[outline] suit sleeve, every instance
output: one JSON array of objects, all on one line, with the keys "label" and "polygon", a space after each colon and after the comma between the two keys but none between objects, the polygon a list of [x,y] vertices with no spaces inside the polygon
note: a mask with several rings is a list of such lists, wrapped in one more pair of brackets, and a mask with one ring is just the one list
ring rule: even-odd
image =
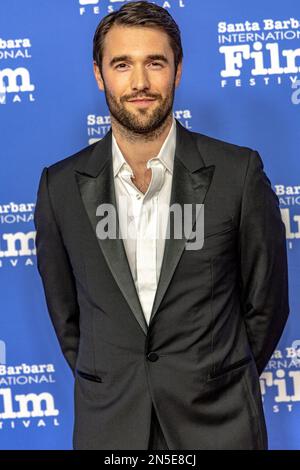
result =
[{"label": "suit sleeve", "polygon": [[36,230],[36,243],[37,264],[39,273],[42,279],[48,311],[53,325],[63,354],[74,374],[79,341],[79,307],[77,301],[77,297],[74,277],[66,249],[63,242],[55,217],[51,203],[48,188],[48,169],[46,166],[43,171],[40,179],[34,216],[34,222]]},{"label": "suit sleeve", "polygon": [[285,226],[281,218],[278,198],[272,188],[271,183],[264,171],[263,161],[257,151],[251,151],[243,191],[239,232],[239,252],[241,297],[244,319],[250,344],[259,374],[264,370],[281,336],[289,314],[288,285],[288,275]]}]

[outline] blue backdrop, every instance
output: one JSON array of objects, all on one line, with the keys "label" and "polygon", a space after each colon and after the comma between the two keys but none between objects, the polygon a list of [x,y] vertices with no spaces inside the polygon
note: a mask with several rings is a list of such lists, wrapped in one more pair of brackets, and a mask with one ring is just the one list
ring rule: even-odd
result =
[{"label": "blue backdrop", "polygon": [[[121,7],[123,0],[0,0],[0,104],[1,128],[0,235],[1,316],[0,322],[0,449],[71,449],[73,418],[73,377],[62,355],[47,311],[41,281],[36,266],[33,215],[38,183],[42,168],[68,156],[105,135],[110,126],[109,114],[103,93],[99,92],[92,72],[92,39],[97,24],[107,13]],[[169,10],[181,28],[184,52],[183,77],[175,98],[174,114],[186,128],[234,143],[251,147],[259,151],[263,159],[266,171],[280,200],[282,215],[287,231],[291,314],[283,336],[261,379],[261,384],[271,449],[300,449],[300,323],[299,319],[300,263],[300,168],[299,157],[300,135],[300,0],[242,2],[238,0],[227,2],[215,0],[171,0],[155,2]]]}]

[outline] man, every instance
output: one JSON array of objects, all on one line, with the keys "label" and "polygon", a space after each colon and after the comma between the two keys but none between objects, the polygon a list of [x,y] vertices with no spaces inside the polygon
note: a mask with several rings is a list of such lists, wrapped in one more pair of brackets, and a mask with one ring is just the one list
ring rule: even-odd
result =
[{"label": "man", "polygon": [[[75,416],[73,449],[267,449],[267,437],[258,377],[264,369],[282,333],[289,311],[285,229],[280,214],[278,200],[264,171],[262,160],[256,151],[217,140],[185,129],[172,115],[174,91],[180,82],[183,58],[179,28],[166,10],[149,2],[130,2],[101,21],[94,36],[94,71],[99,88],[104,91],[111,118],[111,128],[104,138],[75,154],[44,169],[40,181],[35,216],[38,268],[43,281],[48,308],[63,353],[75,376]],[[196,249],[186,248],[192,237],[168,235],[164,207],[173,205],[198,207],[204,205],[204,244]],[[117,209],[117,229],[122,236],[131,224],[133,237],[103,236],[103,224],[111,206]],[[149,227],[164,236],[147,237]],[[190,229],[198,224],[194,213]],[[126,201],[128,210],[123,210],[122,201]]]}]

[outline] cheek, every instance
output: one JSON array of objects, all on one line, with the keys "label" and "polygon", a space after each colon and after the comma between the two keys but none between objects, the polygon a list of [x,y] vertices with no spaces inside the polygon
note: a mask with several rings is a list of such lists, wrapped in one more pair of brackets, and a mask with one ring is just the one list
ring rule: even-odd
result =
[{"label": "cheek", "polygon": [[128,86],[128,76],[127,78],[122,74],[115,75],[115,74],[107,73],[109,74],[106,74],[104,80],[103,78],[105,88],[108,95],[115,99],[118,99],[118,97],[127,94]]},{"label": "cheek", "polygon": [[173,83],[174,81],[168,72],[164,73],[156,74],[153,73],[150,77],[151,86],[159,92],[160,94],[165,95],[170,94],[171,91],[173,87]]}]

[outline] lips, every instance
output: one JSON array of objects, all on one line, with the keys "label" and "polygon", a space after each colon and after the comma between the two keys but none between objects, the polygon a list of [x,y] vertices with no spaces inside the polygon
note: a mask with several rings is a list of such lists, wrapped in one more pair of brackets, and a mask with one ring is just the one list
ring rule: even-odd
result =
[{"label": "lips", "polygon": [[129,100],[129,102],[130,102],[136,106],[136,107],[141,108],[145,108],[149,107],[152,102],[156,100],[154,99],[137,99],[133,100]]},{"label": "lips", "polygon": [[146,99],[139,99],[127,100],[130,102],[142,102],[149,101],[153,101],[156,99],[148,99],[144,98]]}]

